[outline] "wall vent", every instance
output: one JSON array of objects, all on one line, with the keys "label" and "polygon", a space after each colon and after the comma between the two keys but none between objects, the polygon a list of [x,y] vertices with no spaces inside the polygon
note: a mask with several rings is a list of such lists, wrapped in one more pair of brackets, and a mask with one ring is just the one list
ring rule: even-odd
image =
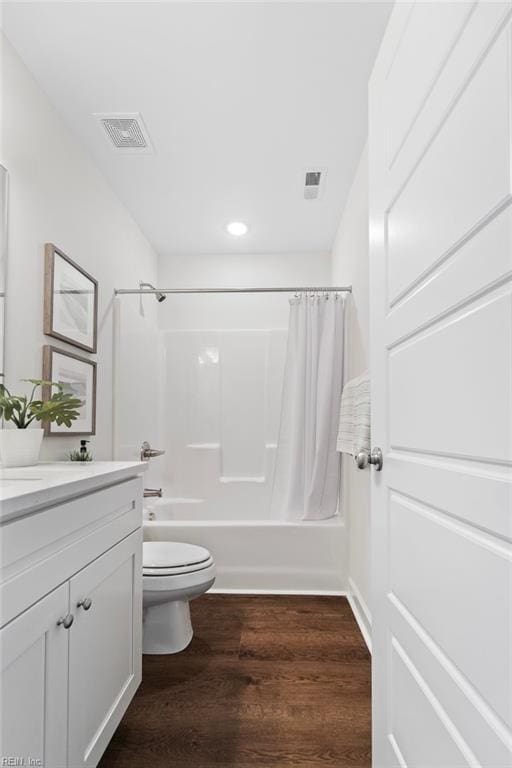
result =
[{"label": "wall vent", "polygon": [[136,153],[149,153],[153,152],[152,144],[140,113],[96,113],[94,116],[102,127],[109,143],[117,152]]},{"label": "wall vent", "polygon": [[318,199],[320,193],[321,187],[323,183],[325,175],[325,171],[321,170],[309,170],[305,172],[304,191],[304,198],[308,200]]}]

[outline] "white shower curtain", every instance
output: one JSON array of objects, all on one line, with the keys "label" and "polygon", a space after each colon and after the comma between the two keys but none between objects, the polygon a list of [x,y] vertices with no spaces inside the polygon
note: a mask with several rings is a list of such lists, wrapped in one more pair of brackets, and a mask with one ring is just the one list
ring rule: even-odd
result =
[{"label": "white shower curtain", "polygon": [[303,295],[290,301],[290,315],[287,354],[283,388],[280,431],[277,452],[271,508],[273,516],[286,519],[315,520],[329,518],[336,514],[340,474],[340,457],[336,450],[336,440],[342,382],[344,297],[331,294]]}]

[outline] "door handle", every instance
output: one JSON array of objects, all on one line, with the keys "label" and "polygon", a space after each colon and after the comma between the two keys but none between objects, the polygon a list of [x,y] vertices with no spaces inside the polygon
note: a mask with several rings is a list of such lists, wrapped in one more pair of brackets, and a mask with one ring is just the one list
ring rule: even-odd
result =
[{"label": "door handle", "polygon": [[354,458],[359,469],[364,469],[369,464],[374,466],[376,471],[381,471],[383,464],[383,455],[381,450],[379,447],[375,447],[369,453],[367,450],[363,449],[358,452]]},{"label": "door handle", "polygon": [[69,629],[73,623],[74,619],[74,618],[73,614],[67,614],[66,616],[62,617],[57,621],[57,625],[59,626],[63,626],[65,629]]},{"label": "door handle", "polygon": [[92,604],[92,599],[88,597],[85,598],[77,602],[77,607],[79,608],[83,608],[83,610],[87,611],[91,608]]}]

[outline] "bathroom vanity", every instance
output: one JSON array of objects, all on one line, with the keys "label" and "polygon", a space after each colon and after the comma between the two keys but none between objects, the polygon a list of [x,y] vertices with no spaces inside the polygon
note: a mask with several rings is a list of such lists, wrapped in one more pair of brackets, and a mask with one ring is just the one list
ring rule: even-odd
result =
[{"label": "bathroom vanity", "polygon": [[0,593],[1,725],[0,764],[68,768],[96,765],[141,681],[142,585],[142,463],[98,462],[83,465],[66,462],[0,471],[0,540],[1,554]]}]

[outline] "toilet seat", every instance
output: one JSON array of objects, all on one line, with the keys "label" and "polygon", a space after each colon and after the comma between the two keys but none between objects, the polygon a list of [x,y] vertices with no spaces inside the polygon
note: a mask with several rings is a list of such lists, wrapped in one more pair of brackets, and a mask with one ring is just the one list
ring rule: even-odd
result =
[{"label": "toilet seat", "polygon": [[143,542],[143,575],[151,577],[168,577],[183,574],[189,574],[209,568],[213,563],[213,559],[208,550],[200,546],[178,542],[163,542]]}]

